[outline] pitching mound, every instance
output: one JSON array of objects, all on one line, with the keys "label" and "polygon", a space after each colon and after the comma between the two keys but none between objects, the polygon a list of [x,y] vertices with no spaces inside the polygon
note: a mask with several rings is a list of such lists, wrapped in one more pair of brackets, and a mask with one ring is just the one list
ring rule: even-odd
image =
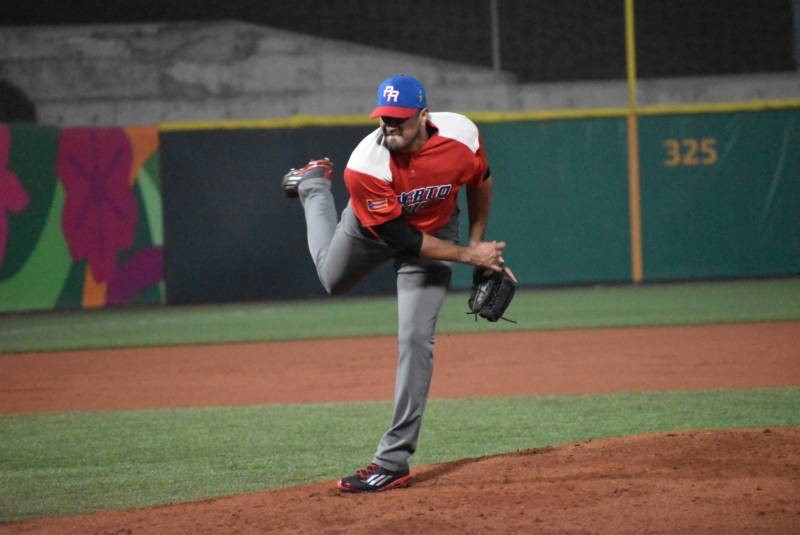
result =
[{"label": "pitching mound", "polygon": [[1,525],[2,533],[83,534],[295,534],[428,533],[443,534],[498,533],[663,534],[667,533],[770,534],[800,533],[800,428],[676,432],[592,441],[416,468],[411,487],[375,494],[340,494],[333,481],[186,504]]}]

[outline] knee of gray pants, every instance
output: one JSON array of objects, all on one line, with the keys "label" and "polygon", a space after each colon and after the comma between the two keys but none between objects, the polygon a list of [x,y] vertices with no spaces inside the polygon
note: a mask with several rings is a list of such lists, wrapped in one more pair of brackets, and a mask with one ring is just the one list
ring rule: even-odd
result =
[{"label": "knee of gray pants", "polygon": [[450,263],[425,259],[415,259],[412,261],[398,262],[398,278],[397,282],[399,315],[398,322],[398,341],[401,348],[407,347],[423,354],[430,354],[433,348],[436,322],[450,282],[452,270]]},{"label": "knee of gray pants", "polygon": [[320,280],[322,283],[324,289],[328,295],[340,295],[344,294],[352,288],[358,282],[356,281],[346,280],[338,281],[334,284],[331,284],[320,275]]}]

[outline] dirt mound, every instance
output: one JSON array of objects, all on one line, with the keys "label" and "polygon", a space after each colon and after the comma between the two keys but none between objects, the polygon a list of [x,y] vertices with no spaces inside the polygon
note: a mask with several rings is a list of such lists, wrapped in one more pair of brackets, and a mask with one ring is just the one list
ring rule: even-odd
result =
[{"label": "dirt mound", "polygon": [[[411,487],[374,495],[341,495],[331,482],[185,504],[0,525],[0,533],[83,534],[341,534],[415,532],[422,534],[557,534],[661,534],[665,533],[800,534],[800,428],[665,433],[588,442],[414,469]],[[2,355],[0,373],[8,387],[0,390],[0,414],[52,411],[341,401],[385,399],[393,393],[395,339],[383,337],[217,346]],[[465,397],[791,386],[800,384],[800,362],[797,358],[798,321],[693,327],[603,329],[440,335],[437,339],[437,369],[431,391],[432,397]]]},{"label": "dirt mound", "polygon": [[0,525],[0,533],[87,534],[302,534],[417,533],[451,534],[489,533],[662,534],[666,533],[773,534],[800,533],[800,428],[672,432],[593,441],[428,466],[414,470],[411,487],[370,495],[340,494],[332,481],[277,490],[184,504]]}]

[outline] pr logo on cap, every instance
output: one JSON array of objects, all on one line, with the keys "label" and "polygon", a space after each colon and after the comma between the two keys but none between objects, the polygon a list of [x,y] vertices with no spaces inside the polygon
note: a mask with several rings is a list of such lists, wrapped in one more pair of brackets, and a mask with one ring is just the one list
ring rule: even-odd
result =
[{"label": "pr logo on cap", "polygon": [[395,89],[393,85],[387,85],[384,90],[382,96],[386,99],[386,103],[391,101],[398,102],[399,91]]},{"label": "pr logo on cap", "polygon": [[384,80],[377,89],[377,107],[370,115],[371,119],[382,116],[398,118],[408,118],[419,110],[427,107],[424,87],[418,80],[406,75],[398,75]]}]

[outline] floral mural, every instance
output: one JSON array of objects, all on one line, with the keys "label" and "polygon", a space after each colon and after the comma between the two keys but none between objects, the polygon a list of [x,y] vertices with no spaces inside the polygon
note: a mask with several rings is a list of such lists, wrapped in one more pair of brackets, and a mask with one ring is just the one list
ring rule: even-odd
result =
[{"label": "floral mural", "polygon": [[73,260],[87,259],[95,281],[105,283],[113,280],[117,266],[116,262],[119,252],[130,247],[133,242],[138,206],[128,178],[132,155],[130,145],[122,129],[75,128],[63,130],[56,165],[57,173],[66,193],[66,200],[62,215],[62,226]]},{"label": "floral mural", "polygon": [[25,209],[29,202],[29,198],[22,184],[16,174],[8,169],[8,160],[10,149],[10,135],[8,129],[5,125],[0,125],[0,266],[3,266],[8,233],[8,222],[9,214],[13,212],[20,212]]},{"label": "floral mural", "polygon": [[[156,126],[117,128],[69,128],[61,130],[30,125],[0,125],[0,264],[2,268],[9,233],[17,238],[9,248],[19,269],[0,279],[0,311],[49,308],[114,306],[134,302],[163,302],[163,236],[158,162],[159,132]],[[35,227],[20,222],[13,229],[8,226],[9,214],[42,222]],[[16,168],[10,165],[9,154],[16,154]]]}]

